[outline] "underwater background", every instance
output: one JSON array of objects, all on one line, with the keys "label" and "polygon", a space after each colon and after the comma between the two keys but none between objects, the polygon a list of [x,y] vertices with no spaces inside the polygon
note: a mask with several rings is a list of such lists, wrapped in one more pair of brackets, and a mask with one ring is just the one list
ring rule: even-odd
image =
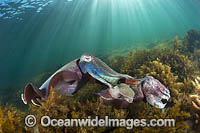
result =
[{"label": "underwater background", "polygon": [[1,63],[0,68],[1,77],[0,82],[1,86],[11,86],[24,80],[39,73],[50,69],[54,69],[60,64],[64,64],[78,57],[85,52],[93,54],[105,52],[105,50],[110,51],[123,48],[132,47],[137,47],[136,44],[142,45],[147,42],[154,43],[172,38],[176,35],[184,36],[189,29],[200,29],[200,12],[199,8],[200,2],[199,0],[170,0],[166,1],[162,0],[151,0],[149,1],[141,0],[75,0],[71,1],[63,0],[11,0],[1,0],[0,5],[0,39],[1,41],[0,56]]},{"label": "underwater background", "polygon": [[[169,88],[172,94],[171,106],[164,112],[157,110],[144,103],[137,104],[135,108],[146,109],[146,113],[139,110],[121,116],[129,118],[134,116],[140,118],[147,116],[152,117],[150,114],[158,114],[158,118],[162,117],[167,118],[177,118],[179,128],[167,129],[164,131],[185,131],[185,127],[189,127],[190,131],[200,131],[200,110],[194,110],[189,95],[198,94],[195,88],[199,85],[192,83],[200,74],[199,70],[200,66],[200,16],[200,0],[0,0],[0,86],[0,104],[2,104],[2,111],[0,110],[0,133],[10,127],[16,127],[17,120],[13,122],[12,115],[18,118],[19,121],[23,120],[23,114],[25,113],[18,109],[28,109],[21,101],[20,96],[27,82],[31,82],[35,84],[39,87],[46,78],[63,65],[74,59],[78,58],[85,53],[90,53],[100,58],[115,70],[119,72],[129,74],[136,77],[141,78],[147,75],[151,75],[157,78]],[[92,93],[102,88],[96,85],[88,85],[83,89],[87,90],[79,92],[74,102],[86,102],[86,99],[82,99],[88,92]],[[112,112],[113,108],[104,105],[90,94],[88,96],[90,108],[78,114],[84,113],[91,109],[96,108],[96,102],[105,110]],[[50,99],[51,105],[45,105],[39,109],[38,117],[46,113],[45,108],[54,108],[58,110],[62,106],[57,106],[53,103],[60,102],[58,99],[54,100]],[[7,121],[11,123],[3,126],[1,119],[10,114]],[[80,107],[78,103],[74,103],[75,108],[74,112],[78,112],[78,108],[84,108],[84,104]],[[73,110],[74,107],[67,106],[69,100],[65,101],[66,107]],[[61,114],[49,112],[53,116],[58,116]],[[117,114],[125,111],[116,109]],[[34,107],[29,107],[31,111],[35,111]],[[114,117],[119,116],[115,114],[108,114]],[[19,130],[16,128],[10,128],[14,131]],[[30,131],[26,127],[23,131]],[[88,128],[87,130],[91,131],[95,129]],[[116,129],[110,129],[107,131],[113,131]],[[189,121],[183,124],[182,121]],[[196,103],[200,106],[200,101]],[[65,111],[65,106],[61,108]],[[72,131],[77,131],[77,129],[72,129]],[[10,111],[16,113],[7,113]],[[96,111],[92,112],[96,115]],[[41,131],[46,131],[42,128]],[[154,130],[159,132],[159,129]],[[89,114],[82,115],[88,116]],[[18,110],[18,113],[14,112]]]}]

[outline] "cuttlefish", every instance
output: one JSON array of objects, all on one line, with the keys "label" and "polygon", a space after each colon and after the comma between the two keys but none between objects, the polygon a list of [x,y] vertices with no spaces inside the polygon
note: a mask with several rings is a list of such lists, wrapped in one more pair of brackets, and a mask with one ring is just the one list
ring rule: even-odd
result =
[{"label": "cuttlefish", "polygon": [[170,91],[162,84],[156,79],[150,76],[141,79],[137,79],[133,77],[126,74],[121,74],[117,72],[112,69],[100,59],[92,55],[88,54],[83,54],[80,58],[73,61],[65,65],[57,71],[44,82],[40,88],[38,88],[30,83],[26,85],[24,92],[21,96],[22,99],[25,104],[33,103],[35,105],[41,105],[36,98],[42,99],[42,98],[46,99],[49,95],[51,89],[55,89],[58,93],[69,95],[67,94],[73,94],[83,87],[87,82],[98,83],[103,85],[106,89],[97,94],[102,98],[105,103],[109,101],[110,102],[117,100],[124,101],[127,103],[133,103],[133,101],[141,100],[145,98],[149,104],[158,108],[164,108],[168,101],[170,97]]}]

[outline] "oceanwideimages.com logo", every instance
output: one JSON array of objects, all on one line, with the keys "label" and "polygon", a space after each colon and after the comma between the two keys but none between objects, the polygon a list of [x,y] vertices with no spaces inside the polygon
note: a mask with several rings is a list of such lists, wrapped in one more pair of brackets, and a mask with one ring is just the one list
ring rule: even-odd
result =
[{"label": "oceanwideimages.com logo", "polygon": [[[147,119],[116,119],[110,118],[107,116],[103,119],[97,116],[94,118],[90,117],[92,116],[88,116],[88,118],[84,119],[57,119],[51,118],[48,116],[42,116],[40,120],[40,122],[41,126],[46,127],[64,127],[62,126],[69,127],[126,127],[127,129],[131,129],[135,127],[175,127],[175,120],[173,119],[152,119],[147,122]],[[33,115],[27,115],[25,119],[25,125],[28,127],[34,127],[37,123],[36,117]]]}]

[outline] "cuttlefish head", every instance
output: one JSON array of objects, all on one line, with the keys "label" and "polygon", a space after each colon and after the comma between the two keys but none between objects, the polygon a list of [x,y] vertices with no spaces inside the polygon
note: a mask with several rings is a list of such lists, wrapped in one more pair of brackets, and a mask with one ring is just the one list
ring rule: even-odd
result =
[{"label": "cuttlefish head", "polygon": [[144,78],[144,80],[141,85],[142,87],[143,92],[146,98],[147,102],[153,106],[157,107],[158,108],[163,109],[166,105],[170,97],[170,91],[161,83],[156,79],[151,76],[148,76]]},{"label": "cuttlefish head", "polygon": [[84,74],[88,73],[91,77],[100,83],[110,88],[113,88],[112,84],[117,84],[117,83],[121,77],[124,77],[128,75],[123,75],[116,72],[112,69],[106,64],[103,61],[96,57],[89,54],[85,54],[81,56],[79,62],[79,66],[81,70]]},{"label": "cuttlefish head", "polygon": [[83,73],[87,73],[89,68],[89,67],[93,66],[93,67],[95,66],[91,64],[93,64],[94,56],[93,56],[89,54],[85,54],[80,57],[79,65],[81,69],[81,70]]}]

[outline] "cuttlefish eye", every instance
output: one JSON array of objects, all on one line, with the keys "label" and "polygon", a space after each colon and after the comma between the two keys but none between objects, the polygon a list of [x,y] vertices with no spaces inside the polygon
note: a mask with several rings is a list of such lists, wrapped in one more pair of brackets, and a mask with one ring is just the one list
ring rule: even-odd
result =
[{"label": "cuttlefish eye", "polygon": [[167,99],[163,99],[160,101],[164,104],[165,104],[169,101]]},{"label": "cuttlefish eye", "polygon": [[90,62],[92,59],[92,57],[90,56],[82,56],[82,60],[86,62]]}]

